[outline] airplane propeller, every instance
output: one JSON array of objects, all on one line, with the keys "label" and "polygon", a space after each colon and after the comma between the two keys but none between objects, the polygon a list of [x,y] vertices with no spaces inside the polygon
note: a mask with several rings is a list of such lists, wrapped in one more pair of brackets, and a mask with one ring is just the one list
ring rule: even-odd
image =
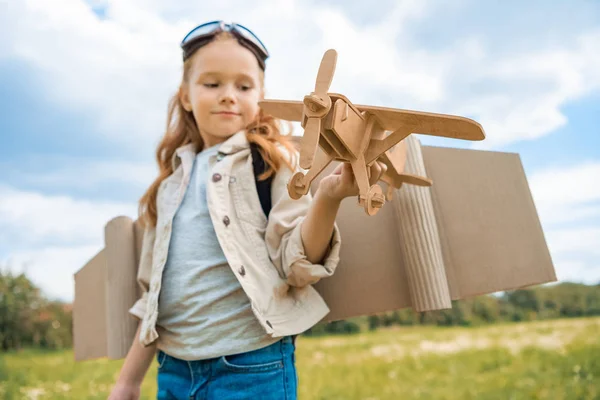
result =
[{"label": "airplane propeller", "polygon": [[302,125],[304,129],[304,133],[302,141],[302,148],[300,158],[300,166],[305,169],[309,169],[312,165],[318,146],[321,128],[321,120],[329,111],[331,107],[331,100],[327,93],[331,84],[335,70],[337,59],[337,52],[332,49],[326,51],[322,59],[316,79],[315,90],[311,94],[304,97],[303,118]]}]

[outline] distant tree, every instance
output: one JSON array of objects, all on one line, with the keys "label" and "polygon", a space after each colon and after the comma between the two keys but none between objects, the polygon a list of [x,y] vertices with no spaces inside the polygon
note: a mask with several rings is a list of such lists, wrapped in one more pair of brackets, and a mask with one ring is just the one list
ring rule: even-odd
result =
[{"label": "distant tree", "polygon": [[400,310],[398,312],[399,325],[414,325],[418,323],[419,316],[411,308],[408,308]]},{"label": "distant tree", "polygon": [[496,322],[500,316],[500,312],[499,308],[498,299],[491,296],[480,296],[473,299],[472,304],[472,313],[477,322],[490,323]]},{"label": "distant tree", "polygon": [[23,274],[14,275],[12,272],[0,272],[0,345],[3,351],[11,349],[18,349],[32,342],[36,313],[40,308],[44,301],[38,288]]},{"label": "distant tree", "polygon": [[19,349],[26,346],[33,346],[47,348],[64,348],[72,346],[72,309],[70,305],[54,301],[48,301],[37,287],[23,274],[14,274],[10,272],[1,272],[5,269],[0,269],[0,347],[3,351]]},{"label": "distant tree", "polygon": [[378,315],[372,315],[368,316],[368,326],[370,331],[376,330],[381,324],[380,320]]},{"label": "distant tree", "polygon": [[538,312],[540,309],[540,307],[537,295],[535,291],[526,289],[514,291],[507,293],[507,299],[510,304],[517,308],[521,309],[525,311],[529,311]]}]

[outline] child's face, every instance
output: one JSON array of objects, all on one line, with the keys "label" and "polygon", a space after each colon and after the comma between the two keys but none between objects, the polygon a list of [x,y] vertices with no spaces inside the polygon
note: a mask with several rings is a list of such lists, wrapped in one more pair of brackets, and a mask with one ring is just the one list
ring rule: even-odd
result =
[{"label": "child's face", "polygon": [[223,142],[232,135],[248,126],[255,118],[259,111],[258,101],[262,98],[262,72],[254,55],[247,49],[242,46],[234,39],[213,41],[199,49],[193,56],[191,69],[188,82],[183,84],[180,98],[185,109],[192,112],[206,147]]}]

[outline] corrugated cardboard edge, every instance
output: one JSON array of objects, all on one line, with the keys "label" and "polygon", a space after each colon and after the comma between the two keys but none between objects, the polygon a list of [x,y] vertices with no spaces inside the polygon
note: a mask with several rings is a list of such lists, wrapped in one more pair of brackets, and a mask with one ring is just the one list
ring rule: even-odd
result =
[{"label": "corrugated cardboard edge", "polygon": [[[393,201],[397,224],[399,228],[403,249],[404,263],[409,284],[412,306],[418,312],[442,309],[447,309],[452,307],[440,241],[430,188],[412,185],[404,184],[396,191]],[[406,172],[419,176],[427,176],[422,156],[421,145],[413,134],[404,140],[407,144],[407,153]]]}]

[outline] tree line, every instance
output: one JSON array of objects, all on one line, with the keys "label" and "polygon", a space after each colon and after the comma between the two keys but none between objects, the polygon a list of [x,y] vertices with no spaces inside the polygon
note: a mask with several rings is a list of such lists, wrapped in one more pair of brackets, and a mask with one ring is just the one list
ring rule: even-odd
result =
[{"label": "tree line", "polygon": [[328,323],[320,323],[305,333],[309,335],[342,334],[356,333],[365,330],[375,330],[381,327],[423,325],[450,326],[476,326],[501,322],[513,322],[575,317],[600,316],[600,283],[596,285],[588,285],[566,282],[561,283],[505,292],[500,295],[486,295],[462,300],[452,301],[452,309],[423,312],[416,312],[411,309],[404,309],[347,320]]},{"label": "tree line", "polygon": [[[600,283],[596,285],[587,285],[572,283],[561,283],[505,292],[498,296],[487,295],[452,302],[452,309],[418,313],[408,309],[399,310],[346,320],[318,324],[303,334],[309,336],[340,334],[350,334],[392,326],[430,325],[445,326],[474,326],[499,322],[594,316],[600,316]],[[0,351],[14,350],[26,347],[35,347],[47,349],[72,348],[72,304],[48,299],[41,291],[25,274],[14,274],[0,269]]]}]

